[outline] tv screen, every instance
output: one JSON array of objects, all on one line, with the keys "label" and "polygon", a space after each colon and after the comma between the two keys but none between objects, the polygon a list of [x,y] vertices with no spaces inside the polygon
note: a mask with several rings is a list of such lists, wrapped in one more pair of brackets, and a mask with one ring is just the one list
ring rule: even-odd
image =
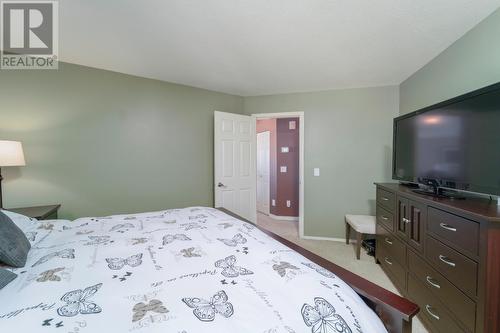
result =
[{"label": "tv screen", "polygon": [[426,183],[426,179],[435,180],[443,187],[490,194],[500,195],[500,84],[491,86],[415,112],[411,114],[399,117],[394,120],[393,178],[397,180],[420,183]]}]

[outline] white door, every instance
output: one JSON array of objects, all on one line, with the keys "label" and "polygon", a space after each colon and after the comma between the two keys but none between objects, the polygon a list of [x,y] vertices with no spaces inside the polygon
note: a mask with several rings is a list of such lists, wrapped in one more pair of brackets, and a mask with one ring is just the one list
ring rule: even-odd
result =
[{"label": "white door", "polygon": [[270,131],[265,131],[257,134],[257,210],[262,213],[269,214],[270,212],[270,208],[269,204],[270,200]]},{"label": "white door", "polygon": [[256,193],[255,124],[253,117],[215,111],[214,114],[214,171],[215,193],[215,207],[222,207],[231,211],[252,222],[256,222]]}]

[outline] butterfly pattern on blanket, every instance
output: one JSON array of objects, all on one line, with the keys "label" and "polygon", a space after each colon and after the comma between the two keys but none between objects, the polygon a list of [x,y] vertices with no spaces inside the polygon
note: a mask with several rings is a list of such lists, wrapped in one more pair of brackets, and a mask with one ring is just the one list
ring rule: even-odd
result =
[{"label": "butterfly pattern on blanket", "polygon": [[99,332],[116,333],[130,332],[147,333],[167,332],[206,333],[238,332],[243,333],[266,332],[378,333],[386,331],[381,321],[353,290],[334,274],[310,261],[267,235],[251,224],[241,221],[213,208],[191,207],[149,213],[82,218],[72,222],[56,220],[45,222],[44,227],[25,231],[35,233],[25,268],[11,269],[19,276],[0,291],[0,306],[0,332],[42,332],[52,327],[56,331],[87,333]]},{"label": "butterfly pattern on blanket", "polygon": [[142,262],[142,258],[143,254],[141,253],[139,254],[133,255],[127,258],[106,258],[106,262],[108,263],[108,267],[113,270],[118,270],[122,269],[125,265],[127,265],[131,267],[135,267],[139,266]]}]

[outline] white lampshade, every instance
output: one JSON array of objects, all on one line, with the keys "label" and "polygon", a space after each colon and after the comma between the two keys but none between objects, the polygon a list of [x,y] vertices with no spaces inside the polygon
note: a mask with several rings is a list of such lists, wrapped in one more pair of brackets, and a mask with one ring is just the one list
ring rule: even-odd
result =
[{"label": "white lampshade", "polygon": [[26,166],[25,162],[24,155],[21,142],[13,141],[4,141],[0,140],[0,167],[15,166]]}]

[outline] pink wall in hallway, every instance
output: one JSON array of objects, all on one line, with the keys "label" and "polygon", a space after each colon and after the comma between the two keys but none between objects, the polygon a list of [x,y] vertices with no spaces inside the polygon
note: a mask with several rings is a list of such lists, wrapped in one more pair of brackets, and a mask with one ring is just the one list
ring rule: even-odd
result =
[{"label": "pink wall in hallway", "polygon": [[[298,216],[299,212],[299,122],[299,118],[281,118],[277,119],[267,119],[257,120],[257,133],[266,131],[270,131],[270,201],[269,205],[271,214],[281,216]],[[287,166],[287,173],[281,173],[280,169],[281,166]],[[288,147],[289,153],[281,153],[281,147]],[[295,121],[295,129],[290,129],[290,121]],[[287,207],[286,203],[287,199],[291,201],[291,207]],[[275,199],[276,205],[272,207],[272,199]]]}]

